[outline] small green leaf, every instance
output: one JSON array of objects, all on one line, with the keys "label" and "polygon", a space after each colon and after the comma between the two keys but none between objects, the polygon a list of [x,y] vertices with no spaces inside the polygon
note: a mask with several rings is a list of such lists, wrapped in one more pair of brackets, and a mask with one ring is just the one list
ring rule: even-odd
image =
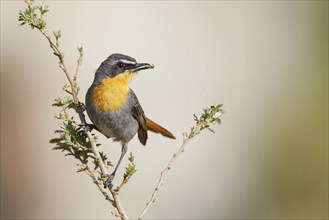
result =
[{"label": "small green leaf", "polygon": [[107,166],[109,166],[113,167],[114,166],[112,162],[108,161],[107,162]]},{"label": "small green leaf", "polygon": [[127,167],[126,166],[126,171],[123,177],[125,181],[128,181],[135,172],[136,174],[137,169],[136,171],[136,166],[134,162],[134,157],[132,153],[130,153],[128,157],[129,163]]},{"label": "small green leaf", "polygon": [[77,47],[78,52],[81,54],[83,54],[83,47],[81,46],[82,47]]},{"label": "small green leaf", "polygon": [[49,11],[48,8],[47,4],[46,6],[44,2],[43,1],[42,5],[37,7],[39,10],[41,15],[43,15],[47,12]]},{"label": "small green leaf", "polygon": [[60,142],[61,140],[61,138],[53,138],[49,140],[49,143],[55,143],[56,144]]},{"label": "small green leaf", "polygon": [[132,153],[130,153],[130,156],[129,154],[128,159],[130,163],[134,163],[134,157]]},{"label": "small green leaf", "polygon": [[61,36],[61,31],[59,30],[55,32],[55,30],[53,33],[56,40],[56,45],[58,48],[59,44],[59,40]]},{"label": "small green leaf", "polygon": [[[210,127],[212,126],[216,123],[220,124],[221,122],[220,118],[219,117],[225,112],[220,108],[224,105],[220,104],[218,105],[211,105],[209,108],[203,109],[203,113],[199,116],[193,115],[196,122],[196,124],[200,126],[200,130],[202,130],[206,129],[214,133],[214,130]],[[194,127],[192,127],[191,134],[194,129]]]},{"label": "small green leaf", "polygon": [[56,40],[57,42],[61,36],[61,32],[59,29],[58,31],[54,31],[53,33]]}]

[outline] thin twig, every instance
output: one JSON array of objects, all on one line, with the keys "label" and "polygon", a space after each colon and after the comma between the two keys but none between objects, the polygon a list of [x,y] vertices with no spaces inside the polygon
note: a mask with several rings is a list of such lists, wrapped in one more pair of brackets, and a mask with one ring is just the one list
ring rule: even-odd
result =
[{"label": "thin twig", "polygon": [[116,189],[116,191],[120,191],[123,186],[129,182],[129,180],[127,179],[123,179],[123,180],[120,184]]},{"label": "thin twig", "polygon": [[73,77],[73,82],[76,83],[77,79],[77,75],[79,71],[79,69],[81,65],[82,61],[83,53],[82,47],[80,48],[78,48],[80,54],[79,57],[77,61],[77,65],[75,73]]},{"label": "thin twig", "polygon": [[94,182],[97,186],[99,190],[104,196],[106,200],[108,200],[114,207],[114,202],[109,196],[103,189],[103,186],[101,182],[99,182],[95,176],[93,171],[88,167],[84,170],[93,180],[93,184]]},{"label": "thin twig", "polygon": [[163,171],[161,171],[160,177],[156,186],[152,194],[150,199],[146,204],[146,205],[138,218],[140,220],[141,220],[146,213],[154,202],[157,194],[164,183],[165,177],[167,173],[171,168],[173,164],[180,154],[184,152],[187,144],[194,136],[200,133],[202,127],[202,123],[198,124],[193,128],[188,136],[184,137],[183,142],[181,146],[175,154],[174,154],[169,162]]},{"label": "thin twig", "polygon": [[89,140],[90,140],[91,148],[92,151],[95,156],[95,159],[101,170],[103,178],[104,177],[108,175],[108,174],[107,170],[104,164],[100,154],[98,150],[94,139],[90,131],[85,129],[86,134]]},{"label": "thin twig", "polygon": [[74,86],[73,81],[70,76],[69,72],[66,66],[64,58],[64,53],[61,52],[58,46],[54,43],[49,35],[45,29],[38,29],[47,39],[49,43],[51,48],[53,49],[54,53],[59,59],[60,68],[62,69],[65,74],[67,79],[69,82],[71,89],[73,100],[74,103],[78,105],[79,104],[79,100],[77,96],[76,92],[74,92]]}]

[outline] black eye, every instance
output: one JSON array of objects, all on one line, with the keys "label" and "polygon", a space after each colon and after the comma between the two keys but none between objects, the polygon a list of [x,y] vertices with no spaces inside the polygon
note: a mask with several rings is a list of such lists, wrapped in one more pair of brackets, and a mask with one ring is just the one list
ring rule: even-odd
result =
[{"label": "black eye", "polygon": [[122,62],[120,62],[116,65],[120,68],[122,68],[126,65]]}]

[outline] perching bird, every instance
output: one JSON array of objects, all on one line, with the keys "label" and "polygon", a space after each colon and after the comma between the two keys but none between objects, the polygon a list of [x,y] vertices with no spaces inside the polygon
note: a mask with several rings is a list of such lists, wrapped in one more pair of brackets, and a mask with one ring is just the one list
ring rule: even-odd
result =
[{"label": "perching bird", "polygon": [[94,80],[86,95],[86,110],[89,117],[96,129],[109,138],[113,138],[113,140],[121,142],[122,146],[121,156],[113,172],[104,183],[104,187],[112,188],[112,181],[124,155],[127,151],[128,142],[138,133],[138,137],[141,143],[145,146],[148,136],[147,131],[149,130],[161,134],[166,137],[171,138],[175,138],[169,131],[144,116],[143,110],[135,94],[129,87],[131,79],[135,76],[138,71],[153,68],[155,67],[147,63],[137,63],[134,58],[121,54],[112,54],[104,61],[96,71]]}]

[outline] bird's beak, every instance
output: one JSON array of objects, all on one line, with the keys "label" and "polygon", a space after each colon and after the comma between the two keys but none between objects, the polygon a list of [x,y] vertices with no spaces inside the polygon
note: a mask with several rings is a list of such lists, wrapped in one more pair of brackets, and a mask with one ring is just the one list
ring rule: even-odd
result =
[{"label": "bird's beak", "polygon": [[131,70],[130,68],[130,72],[135,72],[146,69],[153,69],[154,67],[155,66],[147,63],[137,63]]}]

